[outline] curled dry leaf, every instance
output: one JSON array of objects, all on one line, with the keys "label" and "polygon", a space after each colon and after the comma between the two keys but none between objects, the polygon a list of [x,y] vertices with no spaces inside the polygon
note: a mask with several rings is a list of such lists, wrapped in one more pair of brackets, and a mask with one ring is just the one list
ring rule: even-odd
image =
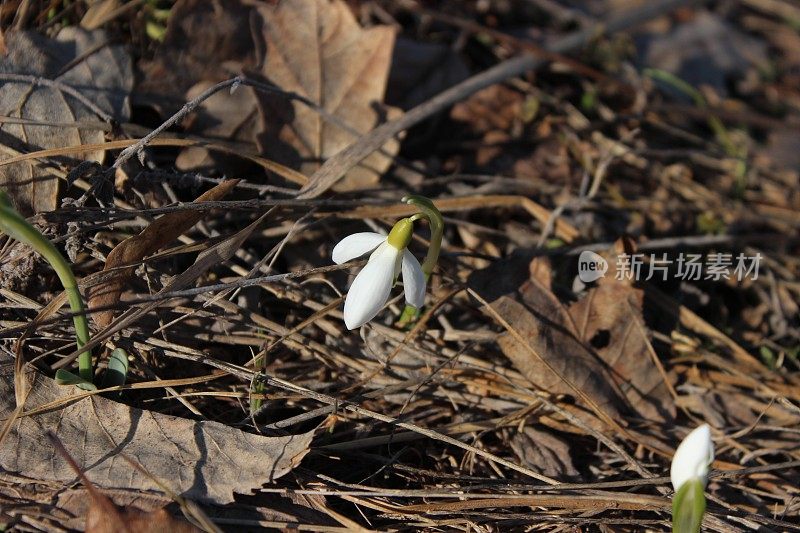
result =
[{"label": "curled dry leaf", "polygon": [[[64,442],[96,486],[107,489],[121,488],[160,492],[160,487],[150,478],[116,455],[124,453],[177,493],[187,498],[221,504],[233,502],[234,492],[245,494],[284,475],[297,465],[308,451],[314,432],[291,436],[267,437],[252,434],[215,422],[195,421],[133,408],[97,395],[39,414],[20,418],[0,448],[0,469],[43,481],[72,482],[76,475],[47,442],[46,433],[51,430]],[[65,397],[65,389],[47,377],[37,376],[26,405],[29,411]],[[0,369],[0,417],[5,418],[14,410],[12,366],[7,362]]]},{"label": "curled dry leaf", "polygon": [[[582,299],[570,306],[569,311],[577,329],[579,338],[587,346],[591,346],[596,354],[612,369],[612,376],[632,407],[645,419],[666,423],[675,417],[676,407],[668,387],[650,355],[651,348],[646,332],[642,313],[643,291],[634,287],[629,280],[618,280],[610,274],[600,280],[597,287],[590,289]],[[617,270],[611,266],[608,271],[612,273]]]},{"label": "curled dry leaf", "polygon": [[[119,269],[116,275],[103,283],[90,288],[89,292],[89,307],[108,307],[118,302],[120,295],[134,271],[136,267],[119,268],[139,261],[173,241],[197,223],[204,215],[204,211],[192,210],[185,210],[164,215],[153,222],[140,233],[121,242],[109,253],[103,270]],[[195,202],[217,201],[227,195],[240,180],[228,180],[217,185],[197,198]],[[92,314],[94,323],[103,328],[112,322],[115,310],[110,309]]]},{"label": "curled dry leaf", "polygon": [[[72,87],[106,114],[122,121],[129,119],[128,96],[132,86],[132,61],[122,46],[110,46],[103,31],[90,32],[77,28],[65,28],[54,41],[32,33],[14,33],[8,44],[8,55],[0,57],[0,73],[20,74],[51,79]],[[34,85],[24,81],[0,80],[0,115],[22,119],[21,123],[3,122],[0,126],[4,158],[21,152],[104,142],[104,131],[100,118],[82,102],[54,87]],[[27,161],[0,167],[0,184],[13,198],[16,208],[24,215],[53,210],[58,206],[58,180],[41,162]],[[103,151],[93,151],[83,154],[84,159],[102,162]],[[78,128],[75,123],[86,123]]]},{"label": "curled dry leaf", "polygon": [[[567,309],[550,290],[551,273],[547,263],[539,257],[529,263],[525,253],[519,253],[472,276],[471,283],[503,318],[527,340],[529,347],[522,346],[510,333],[503,334],[498,341],[503,352],[522,373],[536,385],[552,393],[575,395],[575,390],[563,378],[586,393],[610,415],[615,416],[624,408],[637,412],[642,418],[663,422],[674,419],[676,408],[668,387],[649,354],[649,344],[642,314],[643,292],[626,281],[617,281],[611,274]],[[531,348],[540,354],[547,364],[532,355]],[[507,283],[495,282],[502,275]],[[552,372],[548,364],[554,368],[562,377]],[[609,272],[616,271],[611,265]]]},{"label": "curled dry leaf", "polygon": [[[259,93],[258,100],[265,128],[258,138],[259,148],[268,157],[311,174],[323,161],[350,145],[360,136],[400,111],[382,107],[396,30],[388,26],[377,26],[366,29],[361,28],[345,3],[340,0],[297,0],[292,2],[280,2],[277,7],[263,6],[258,11],[263,21],[263,38],[255,37],[256,45],[262,45],[259,74],[282,89],[304,96],[323,108],[326,112],[354,130],[349,131],[325,118],[318,112],[299,102],[288,103],[284,96]],[[380,176],[391,164],[391,158],[397,151],[399,142],[391,141],[364,160],[339,183],[337,189],[356,189],[375,184]]]},{"label": "curled dry leaf", "polygon": [[[529,259],[523,254],[515,254],[509,259],[498,261],[486,269],[474,273],[469,280],[470,286],[487,301],[494,311],[525,341],[525,346],[509,330],[497,339],[501,349],[519,371],[535,385],[551,393],[579,397],[583,394],[609,417],[618,417],[621,413],[622,395],[604,364],[585,346],[579,341],[573,324],[567,312],[550,289],[540,282],[541,268],[537,266],[538,277],[529,278]],[[589,419],[590,423],[596,424],[597,419]]]}]

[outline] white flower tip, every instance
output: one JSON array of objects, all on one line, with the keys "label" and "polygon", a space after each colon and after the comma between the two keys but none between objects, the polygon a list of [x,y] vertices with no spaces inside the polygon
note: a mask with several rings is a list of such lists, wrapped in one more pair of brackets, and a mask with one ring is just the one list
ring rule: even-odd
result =
[{"label": "white flower tip", "polygon": [[679,445],[672,460],[670,474],[673,487],[676,493],[684,483],[695,478],[700,479],[705,487],[709,467],[714,458],[714,446],[712,441],[710,428],[708,424],[703,424],[689,433]]}]

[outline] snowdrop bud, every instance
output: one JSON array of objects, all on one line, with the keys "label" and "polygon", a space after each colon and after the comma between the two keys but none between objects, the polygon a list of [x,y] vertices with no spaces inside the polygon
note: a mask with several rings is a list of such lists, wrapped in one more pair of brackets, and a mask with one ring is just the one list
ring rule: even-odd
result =
[{"label": "snowdrop bud", "polygon": [[688,434],[678,447],[672,460],[670,474],[673,488],[677,493],[683,484],[690,480],[698,479],[704,488],[706,486],[709,467],[714,458],[714,447],[711,437],[710,426],[703,424]]}]

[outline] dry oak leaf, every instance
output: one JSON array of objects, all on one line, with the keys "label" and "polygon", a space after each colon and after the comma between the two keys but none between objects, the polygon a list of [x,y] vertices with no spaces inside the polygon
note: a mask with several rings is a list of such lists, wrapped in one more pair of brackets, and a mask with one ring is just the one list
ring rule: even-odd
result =
[{"label": "dry oak leaf", "polygon": [[[69,447],[69,451],[95,485],[104,489],[133,489],[160,493],[162,488],[152,479],[119,457],[123,452],[176,493],[186,498],[218,504],[234,502],[234,493],[245,494],[284,475],[294,468],[308,452],[314,433],[276,437],[268,437],[252,434],[215,422],[190,420],[134,408],[97,395],[38,414],[19,417],[0,447],[0,468],[6,472],[23,473],[26,477],[42,481],[73,482],[77,475],[47,442],[48,431],[52,432]],[[25,408],[30,411],[72,394],[49,378],[36,375]],[[0,418],[6,419],[14,410],[13,360],[0,361]]]},{"label": "dry oak leaf", "polygon": [[[263,122],[263,132],[257,137],[259,148],[266,157],[299,169],[306,174],[312,173],[327,159],[345,148],[384,120],[399,115],[399,109],[382,107],[395,36],[394,27],[378,26],[362,29],[345,3],[340,0],[295,0],[290,2],[280,2],[277,7],[263,6],[258,10],[263,22],[263,37],[257,36],[259,74],[283,90],[299,94],[315,103],[336,119],[337,124],[302,103],[296,102],[288,103],[284,96],[259,92],[258,100]],[[392,140],[352,169],[336,186],[335,190],[351,190],[374,185],[391,164],[391,156],[397,153],[399,141]]]},{"label": "dry oak leaf", "polygon": [[[10,34],[8,55],[0,57],[0,73],[27,75],[51,79],[70,86],[105,113],[121,121],[127,121],[129,114],[128,96],[133,84],[131,60],[123,46],[110,46],[104,31],[87,32],[79,28],[64,28],[55,39],[47,39],[30,31]],[[82,102],[54,87],[31,84],[25,81],[11,80],[0,82],[0,115],[22,119],[33,123],[0,123],[0,157],[4,158],[28,151],[104,142],[104,132],[96,125],[101,119]],[[41,163],[34,160],[0,166],[0,184],[13,198],[16,208],[24,215],[54,210],[58,204],[58,179]],[[93,151],[82,155],[84,159],[102,162],[104,151]],[[81,127],[73,126],[77,122],[87,123]]]}]

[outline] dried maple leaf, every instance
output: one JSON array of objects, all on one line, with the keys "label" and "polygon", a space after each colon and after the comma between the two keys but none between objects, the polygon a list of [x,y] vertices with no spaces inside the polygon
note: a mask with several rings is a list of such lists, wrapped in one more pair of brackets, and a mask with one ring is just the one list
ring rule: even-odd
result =
[{"label": "dried maple leaf", "polygon": [[[400,112],[381,107],[385,91],[396,30],[388,26],[377,26],[367,29],[361,28],[345,3],[339,0],[297,0],[290,2],[282,2],[276,7],[263,6],[258,10],[263,22],[263,38],[255,40],[264,48],[259,50],[259,74],[284,90],[299,94],[317,104],[351,130],[330,122],[318,112],[301,103],[288,103],[284,96],[259,93],[258,99],[265,130],[257,137],[260,150],[267,157],[310,173],[317,169],[323,161],[350,145],[362,134],[366,133],[387,117]],[[397,152],[398,142],[392,141],[365,159],[338,184],[337,190],[362,188],[374,184],[391,163],[391,156]]]}]

